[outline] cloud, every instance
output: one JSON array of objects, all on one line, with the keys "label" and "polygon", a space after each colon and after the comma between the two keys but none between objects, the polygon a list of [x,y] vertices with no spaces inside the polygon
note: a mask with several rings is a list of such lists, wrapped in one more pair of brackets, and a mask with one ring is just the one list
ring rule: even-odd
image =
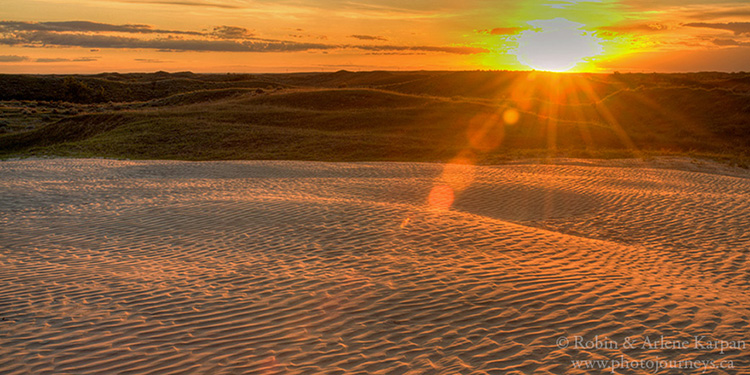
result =
[{"label": "cloud", "polygon": [[144,63],[164,63],[173,62],[168,60],[152,59],[134,59],[134,61]]},{"label": "cloud", "polygon": [[359,45],[355,46],[347,46],[349,47],[369,51],[379,52],[384,51],[412,51],[435,52],[439,52],[463,55],[485,53],[489,51],[485,49],[473,47],[459,47],[427,46],[402,46],[388,45],[384,46],[364,45]]},{"label": "cloud", "polygon": [[166,5],[176,5],[196,7],[221,8],[219,9],[240,9],[244,7],[236,5],[202,1],[191,1],[153,0],[119,0],[120,2],[129,3],[147,4]]},{"label": "cloud", "polygon": [[738,46],[745,47],[750,46],[750,42],[745,42],[739,41],[732,39],[715,39],[712,41],[715,45],[722,46]]},{"label": "cloud", "polygon": [[692,27],[707,28],[723,30],[730,31],[737,35],[750,34],[750,22],[741,22],[719,23],[705,23],[700,22],[696,23],[688,23],[683,25],[685,26]]},{"label": "cloud", "polygon": [[172,34],[195,35],[203,35],[199,32],[189,31],[168,30],[154,29],[150,25],[132,24],[118,25],[85,21],[42,22],[0,21],[0,30],[4,32],[29,31],[68,32],[119,32],[124,33],[155,34]]},{"label": "cloud", "polygon": [[[6,32],[4,37],[0,39],[0,44],[13,45],[18,45],[26,47],[81,47],[91,49],[109,48],[130,49],[153,49],[161,51],[236,52],[293,52],[317,50],[348,49],[356,49],[374,52],[393,51],[415,51],[460,54],[472,54],[488,52],[486,49],[460,46],[436,46],[364,45],[338,45],[252,38],[243,40],[233,39],[191,39],[169,38],[144,39],[132,37],[107,35],[92,33],[67,33],[52,31],[40,31],[26,31]],[[242,28],[224,26],[213,29],[225,37],[244,35],[248,35],[247,30]]]},{"label": "cloud", "polygon": [[61,58],[38,58],[33,61],[40,63],[45,63],[64,62],[69,62],[70,60],[71,59]]},{"label": "cloud", "polygon": [[[117,25],[84,21],[37,22],[0,21],[0,45],[7,45],[27,47],[80,47],[95,51],[102,49],[149,49],[167,52],[193,51],[198,52],[255,52],[262,53],[277,52],[324,51],[342,49],[359,50],[371,53],[444,53],[465,55],[489,52],[485,49],[463,46],[429,46],[330,44],[296,41],[264,39],[255,37],[248,29],[236,26],[218,26],[209,31],[204,32],[161,30],[148,25],[137,24]],[[39,58],[36,62],[96,61],[92,58],[68,59]],[[367,41],[387,41],[383,36],[363,35],[356,34],[349,37]],[[200,37],[187,39],[181,35],[173,34],[195,35]],[[147,34],[156,35],[150,39],[143,36]],[[111,32],[116,32],[122,35],[107,34]],[[136,34],[129,36],[124,34]],[[147,60],[135,60],[143,62]]]},{"label": "cloud", "polygon": [[67,62],[88,62],[95,61],[99,60],[97,58],[87,57],[84,57],[80,58],[73,59],[63,58],[38,58],[33,61],[35,62],[40,63],[44,63]]},{"label": "cloud", "polygon": [[209,35],[216,38],[223,39],[246,39],[252,37],[253,35],[248,29],[240,27],[234,26],[218,26],[213,28],[212,32]]},{"label": "cloud", "polygon": [[27,61],[30,59],[26,56],[8,55],[0,55],[0,62],[20,62]]},{"label": "cloud", "polygon": [[608,31],[620,33],[650,33],[666,31],[670,30],[670,26],[660,23],[640,23],[636,24],[625,24],[599,27],[598,29],[604,31]]},{"label": "cloud", "polygon": [[286,52],[338,48],[338,46],[312,43],[302,43],[282,41],[251,40],[242,42],[230,40],[167,39],[163,38],[157,39],[140,39],[136,38],[102,35],[80,34],[68,34],[37,31],[39,32],[17,33],[14,38],[0,39],[0,44],[35,46],[56,46],[98,48],[152,49],[167,51],[202,51],[225,52]]},{"label": "cloud", "polygon": [[0,32],[8,34],[23,32],[44,32],[67,33],[85,33],[98,34],[112,32],[138,34],[172,34],[183,35],[206,36],[219,39],[248,39],[254,36],[248,29],[235,26],[228,26],[224,25],[215,27],[209,32],[186,31],[174,30],[156,29],[149,25],[137,24],[132,24],[118,25],[85,21],[40,22],[0,21]]},{"label": "cloud", "polygon": [[[362,18],[368,18],[377,20],[392,19],[412,20],[420,18],[449,17],[450,10],[463,10],[467,4],[443,0],[414,0],[410,1],[388,0],[361,0],[355,1],[345,0],[208,0],[113,0],[124,3],[167,5],[225,9],[241,9],[245,12],[276,15],[281,14],[340,14]],[[479,0],[483,2],[488,0]]]},{"label": "cloud", "polygon": [[369,52],[365,54],[368,55],[425,55],[428,53],[424,52]]},{"label": "cloud", "polygon": [[370,40],[387,41],[387,39],[381,36],[361,35],[351,35],[348,37],[362,40]]},{"label": "cloud", "polygon": [[518,27],[500,27],[498,28],[478,30],[477,32],[482,34],[497,35],[512,35],[516,34],[522,30],[524,30],[522,28]]},{"label": "cloud", "polygon": [[721,18],[729,18],[733,19],[750,17],[750,6],[739,6],[735,7],[728,6],[722,7],[706,9],[701,9],[698,11],[692,11],[685,16],[688,18],[706,20]]}]

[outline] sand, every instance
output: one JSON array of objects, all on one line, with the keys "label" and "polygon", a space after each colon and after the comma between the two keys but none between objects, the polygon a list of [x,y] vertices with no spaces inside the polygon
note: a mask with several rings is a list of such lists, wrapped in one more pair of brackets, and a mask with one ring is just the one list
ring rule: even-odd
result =
[{"label": "sand", "polygon": [[[577,369],[574,360],[636,360],[616,373],[689,373],[732,374],[749,373],[750,338],[750,173],[713,164],[567,161],[555,166],[528,162],[488,167],[408,163],[233,162],[176,162],[50,159],[0,162],[0,374],[13,374],[582,374],[611,373],[613,363],[597,363],[590,369]],[[665,361],[711,361],[716,368],[646,369]],[[736,343],[735,348],[705,347],[707,342]],[[663,346],[665,342],[688,341],[688,347]],[[639,345],[662,338],[661,345]]]}]

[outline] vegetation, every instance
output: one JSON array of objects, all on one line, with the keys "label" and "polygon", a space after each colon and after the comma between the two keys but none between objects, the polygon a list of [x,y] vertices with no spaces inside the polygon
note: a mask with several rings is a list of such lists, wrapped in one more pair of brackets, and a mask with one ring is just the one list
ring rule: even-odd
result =
[{"label": "vegetation", "polygon": [[750,146],[750,74],[738,73],[656,74],[560,74],[529,72],[376,72],[356,73],[343,71],[334,73],[259,75],[202,75],[190,73],[117,74],[113,73],[90,76],[0,76],[0,157],[37,155],[90,156],[147,159],[215,160],[220,159],[285,159],[342,161],[379,160],[451,161],[457,159],[489,164],[508,158],[537,156],[616,157],[668,154],[706,156],[747,163]]}]

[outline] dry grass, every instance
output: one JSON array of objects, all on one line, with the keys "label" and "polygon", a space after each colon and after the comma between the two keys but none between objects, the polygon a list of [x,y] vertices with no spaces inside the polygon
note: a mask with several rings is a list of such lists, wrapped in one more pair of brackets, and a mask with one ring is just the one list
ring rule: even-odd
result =
[{"label": "dry grass", "polygon": [[[449,161],[460,155],[478,163],[524,156],[614,157],[670,154],[707,156],[745,162],[750,141],[750,101],[747,76],[740,74],[656,75],[623,74],[607,75],[562,75],[522,72],[374,72],[362,73],[341,72],[325,74],[263,75],[258,76],[177,74],[99,76],[76,78],[90,87],[98,80],[142,87],[165,88],[133,100],[125,96],[115,104],[75,104],[56,102],[34,102],[36,113],[16,113],[0,139],[0,157],[32,155],[97,156],[124,158],[206,160],[231,159],[286,159],[340,161],[369,160]],[[504,123],[502,114],[508,109],[519,111],[519,122],[512,124]],[[15,76],[0,77],[4,90],[23,80]],[[14,102],[18,111],[34,97],[29,93],[24,102]],[[59,110],[50,118],[51,107],[72,107]],[[4,121],[11,117],[11,111],[3,110]],[[44,77],[34,77],[36,84],[43,85]],[[64,78],[50,77],[49,85]],[[163,98],[162,93],[175,93]],[[6,92],[0,97],[13,96]]]}]

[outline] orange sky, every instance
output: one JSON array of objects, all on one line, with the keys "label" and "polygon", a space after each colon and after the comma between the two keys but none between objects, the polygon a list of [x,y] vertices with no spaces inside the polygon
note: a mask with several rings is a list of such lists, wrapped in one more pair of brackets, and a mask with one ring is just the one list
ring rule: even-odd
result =
[{"label": "orange sky", "polygon": [[410,1],[382,0],[141,0],[3,0],[0,16],[0,73],[89,73],[116,71],[268,72],[358,70],[459,70],[488,69],[578,71],[750,71],[750,5],[747,1],[653,0],[534,0],[528,1],[494,0],[414,0]]}]

